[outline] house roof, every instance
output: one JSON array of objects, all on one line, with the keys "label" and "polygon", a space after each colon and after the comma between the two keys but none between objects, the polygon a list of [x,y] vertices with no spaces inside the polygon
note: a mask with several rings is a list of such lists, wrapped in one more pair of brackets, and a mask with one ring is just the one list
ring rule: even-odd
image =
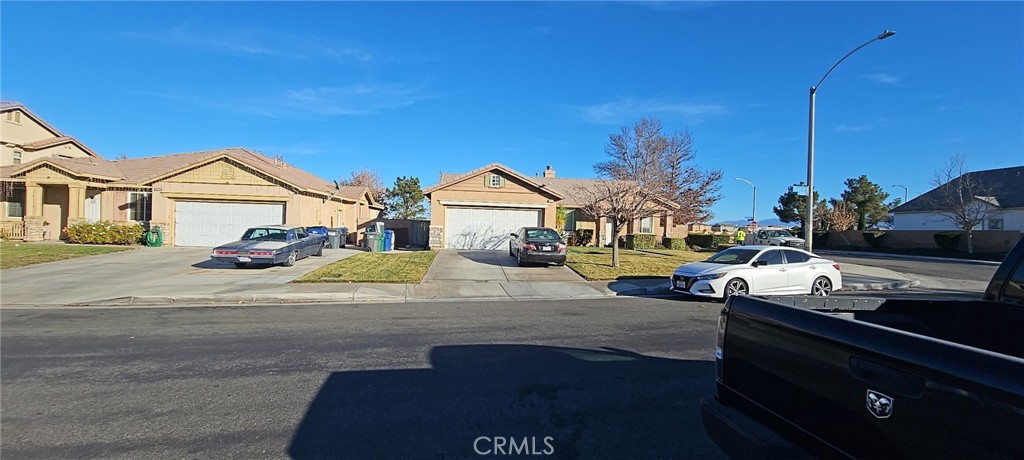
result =
[{"label": "house roof", "polygon": [[38,141],[34,141],[23,145],[23,147],[29,150],[36,150],[68,142],[73,143],[87,153],[97,158],[103,158],[73,137],[65,135],[30,110],[24,105],[19,102],[13,101],[0,101],[0,112],[4,112],[17,109],[24,113],[53,134],[53,137]]},{"label": "house roof", "polygon": [[891,213],[930,212],[948,210],[942,199],[945,187],[956,187],[960,180],[969,177],[987,190],[986,196],[974,197],[996,207],[1005,208],[1024,208],[1024,166],[1006,168],[969,172],[948,183],[933,189],[893,209]]},{"label": "house roof", "polygon": [[547,184],[541,183],[533,178],[525,176],[518,172],[499,163],[491,163],[482,167],[460,175],[442,173],[441,178],[438,183],[424,190],[424,195],[429,196],[432,192],[451,185],[465,181],[485,173],[496,170],[501,171],[526,183],[548,194],[557,199],[561,200],[566,197],[563,193],[549,188]]}]

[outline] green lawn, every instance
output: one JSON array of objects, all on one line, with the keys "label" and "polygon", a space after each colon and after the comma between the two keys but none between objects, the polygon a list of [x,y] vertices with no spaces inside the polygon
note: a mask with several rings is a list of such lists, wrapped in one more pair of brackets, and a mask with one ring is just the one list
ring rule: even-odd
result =
[{"label": "green lawn", "polygon": [[577,247],[570,247],[566,265],[588,280],[610,280],[634,277],[669,277],[678,266],[690,262],[705,260],[711,255],[707,253],[700,253],[684,250],[655,249],[642,251],[620,249],[620,267],[616,268],[611,267],[611,248]]},{"label": "green lawn", "polygon": [[56,243],[30,243],[0,242],[0,269],[4,269],[41,263],[130,250],[135,248],[128,246],[83,245]]},{"label": "green lawn", "polygon": [[315,270],[293,281],[303,283],[343,283],[362,282],[385,283],[417,283],[422,279],[437,253],[433,251],[415,251],[409,252],[395,251],[383,253],[361,253],[330,264]]}]

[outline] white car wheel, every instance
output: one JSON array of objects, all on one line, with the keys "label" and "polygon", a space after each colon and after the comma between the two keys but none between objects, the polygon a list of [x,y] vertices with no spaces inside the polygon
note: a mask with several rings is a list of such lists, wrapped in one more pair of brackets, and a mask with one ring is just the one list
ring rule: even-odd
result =
[{"label": "white car wheel", "polygon": [[724,297],[727,298],[734,295],[744,295],[749,293],[749,289],[746,282],[738,278],[734,278],[726,283]]},{"label": "white car wheel", "polygon": [[827,296],[831,293],[832,289],[832,284],[830,280],[826,277],[819,277],[813,282],[811,292],[812,296]]}]

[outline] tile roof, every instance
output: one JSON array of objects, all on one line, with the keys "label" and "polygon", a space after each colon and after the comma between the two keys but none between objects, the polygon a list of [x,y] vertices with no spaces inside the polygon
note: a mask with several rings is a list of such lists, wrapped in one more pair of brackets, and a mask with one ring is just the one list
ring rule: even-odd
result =
[{"label": "tile roof", "polygon": [[963,177],[969,177],[988,190],[987,196],[976,198],[1002,208],[1024,208],[1024,166],[969,172],[952,181],[948,184],[935,188],[895,208],[891,212],[895,213],[912,212],[934,212],[948,209],[942,201],[943,189],[947,187],[954,187]]},{"label": "tile roof", "polygon": [[73,137],[65,136],[58,136],[26,143],[21,145],[25,149],[31,151],[39,150],[54,146],[60,145],[66,143],[72,143],[80,148],[84,151],[96,158],[102,158],[101,156],[89,148]]}]

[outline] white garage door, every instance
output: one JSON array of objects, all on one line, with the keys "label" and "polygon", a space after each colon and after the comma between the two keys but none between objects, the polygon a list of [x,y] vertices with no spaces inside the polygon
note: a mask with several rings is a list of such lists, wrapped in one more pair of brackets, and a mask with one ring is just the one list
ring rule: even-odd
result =
[{"label": "white garage door", "polygon": [[239,239],[248,227],[263,225],[278,225],[284,222],[284,204],[177,201],[176,205],[174,241],[175,246],[188,246],[213,247]]},{"label": "white garage door", "polygon": [[446,229],[445,247],[451,249],[501,249],[507,247],[510,234],[522,227],[541,226],[541,211],[532,209],[457,208],[448,208],[446,212]]}]

